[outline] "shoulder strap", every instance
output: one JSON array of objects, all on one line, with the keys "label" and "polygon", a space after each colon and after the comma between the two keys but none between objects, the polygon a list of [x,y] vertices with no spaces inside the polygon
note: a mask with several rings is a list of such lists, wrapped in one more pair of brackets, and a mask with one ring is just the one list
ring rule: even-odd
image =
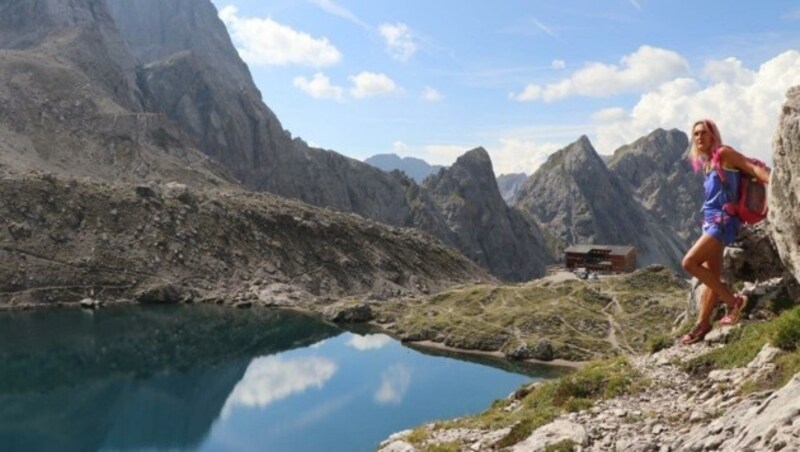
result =
[{"label": "shoulder strap", "polygon": [[712,164],[718,175],[723,186],[723,189],[729,203],[736,202],[738,198],[735,194],[731,192],[731,188],[729,182],[728,184],[727,176],[724,169],[722,167],[719,159],[715,159]]}]

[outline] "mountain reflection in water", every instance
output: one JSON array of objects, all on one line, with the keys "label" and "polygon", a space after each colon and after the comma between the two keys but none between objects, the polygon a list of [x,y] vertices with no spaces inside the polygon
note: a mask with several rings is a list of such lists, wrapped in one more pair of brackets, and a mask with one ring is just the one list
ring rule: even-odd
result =
[{"label": "mountain reflection in water", "polygon": [[72,451],[115,450],[293,451],[371,450],[389,434],[430,421],[478,412],[531,379],[555,376],[553,368],[512,364],[506,361],[426,350],[420,353],[387,336],[359,327],[360,334],[345,332],[335,326],[298,313],[257,308],[245,310],[204,306],[112,307],[96,311],[62,310],[0,313],[0,451]]},{"label": "mountain reflection in water", "polygon": [[310,345],[340,332],[336,327],[293,313],[255,309],[246,312],[213,306],[166,306],[162,307],[116,307],[95,311],[64,310],[14,313],[3,313],[0,317],[0,442],[3,450],[87,451],[105,449],[126,450],[152,448],[174,449],[193,448],[201,443],[222,411],[234,388],[243,378],[252,358]]}]

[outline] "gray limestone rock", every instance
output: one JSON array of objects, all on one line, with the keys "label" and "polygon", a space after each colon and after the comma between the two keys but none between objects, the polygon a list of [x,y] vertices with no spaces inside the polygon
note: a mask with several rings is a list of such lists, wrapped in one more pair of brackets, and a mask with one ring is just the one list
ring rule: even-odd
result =
[{"label": "gray limestone rock", "polygon": [[[492,182],[492,188],[470,177],[484,177],[484,173],[461,172],[457,175],[460,184],[492,190],[486,193],[474,190],[467,197],[437,189],[434,197],[400,172],[388,173],[331,151],[309,147],[303,140],[292,137],[261,99],[261,95],[231,42],[210,1],[109,0],[110,9],[131,49],[144,64],[138,75],[147,108],[164,113],[198,143],[200,149],[225,167],[248,188],[264,191],[341,211],[352,212],[390,225],[416,227],[459,249],[464,254],[502,278],[520,280],[543,274],[543,263],[549,259],[535,244],[537,230],[516,213],[490,210],[484,200],[495,201],[496,185],[490,162],[487,166]],[[444,211],[444,199],[456,197],[470,215],[452,215],[452,211]],[[479,231],[490,234],[483,242],[475,234]]]},{"label": "gray limestone rock", "polygon": [[685,133],[675,129],[669,130],[657,129],[652,133],[616,150],[608,166],[610,171],[628,184],[632,190],[637,201],[660,223],[666,225],[671,232],[677,234],[687,248],[699,237],[701,220],[700,209],[702,201],[702,177],[694,173],[688,160],[689,140]]},{"label": "gray limestone rock", "polygon": [[800,281],[800,176],[800,107],[800,86],[795,86],[788,91],[774,139],[773,152],[774,167],[769,188],[769,219],[771,233],[781,259],[794,275]]},{"label": "gray limestone rock", "polygon": [[510,174],[502,174],[497,177],[497,184],[503,198],[509,206],[513,206],[516,202],[519,194],[519,190],[528,177],[525,173],[514,173]]},{"label": "gray limestone rock", "polygon": [[544,451],[550,446],[565,441],[571,441],[578,446],[584,446],[588,445],[589,437],[585,429],[582,425],[565,420],[559,419],[543,426],[535,430],[528,438],[512,447],[510,451],[517,452],[525,452]]},{"label": "gray limestone rock", "polygon": [[552,261],[547,251],[544,235],[535,222],[529,220],[519,211],[506,205],[500,194],[488,154],[484,148],[477,148],[459,157],[451,167],[429,177],[423,184],[443,213],[451,229],[455,232],[459,249],[474,261],[487,268],[493,269],[493,273],[504,279],[515,280],[526,280],[544,275],[546,265]]},{"label": "gray limestone rock", "polygon": [[583,136],[579,140],[554,154],[528,179],[520,190],[518,200],[515,206],[531,215],[554,234],[560,243],[559,249],[572,244],[628,245],[637,247],[637,264],[641,266],[657,263],[678,269],[686,247],[684,240],[636,201],[631,185],[609,170],[596,152],[587,138]]}]

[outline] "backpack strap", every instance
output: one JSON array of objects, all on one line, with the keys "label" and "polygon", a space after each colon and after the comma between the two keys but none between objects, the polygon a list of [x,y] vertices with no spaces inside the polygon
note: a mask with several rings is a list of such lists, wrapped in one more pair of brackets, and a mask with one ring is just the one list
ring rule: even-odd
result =
[{"label": "backpack strap", "polygon": [[738,196],[731,191],[730,183],[728,183],[727,176],[721,164],[718,153],[716,153],[712,159],[712,164],[723,186],[723,189],[726,196],[726,203],[722,206],[724,211],[730,215],[735,216],[737,215],[737,208],[736,204],[738,200]]}]

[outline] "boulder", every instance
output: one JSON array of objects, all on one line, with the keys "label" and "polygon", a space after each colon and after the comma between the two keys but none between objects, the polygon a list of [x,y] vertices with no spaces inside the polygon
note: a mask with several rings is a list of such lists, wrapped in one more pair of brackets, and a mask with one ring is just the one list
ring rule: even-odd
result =
[{"label": "boulder", "polygon": [[800,279],[800,180],[797,176],[800,172],[800,86],[795,86],[788,91],[787,96],[774,139],[773,152],[773,160],[774,166],[769,187],[769,210],[770,231],[780,258],[796,279]]}]

